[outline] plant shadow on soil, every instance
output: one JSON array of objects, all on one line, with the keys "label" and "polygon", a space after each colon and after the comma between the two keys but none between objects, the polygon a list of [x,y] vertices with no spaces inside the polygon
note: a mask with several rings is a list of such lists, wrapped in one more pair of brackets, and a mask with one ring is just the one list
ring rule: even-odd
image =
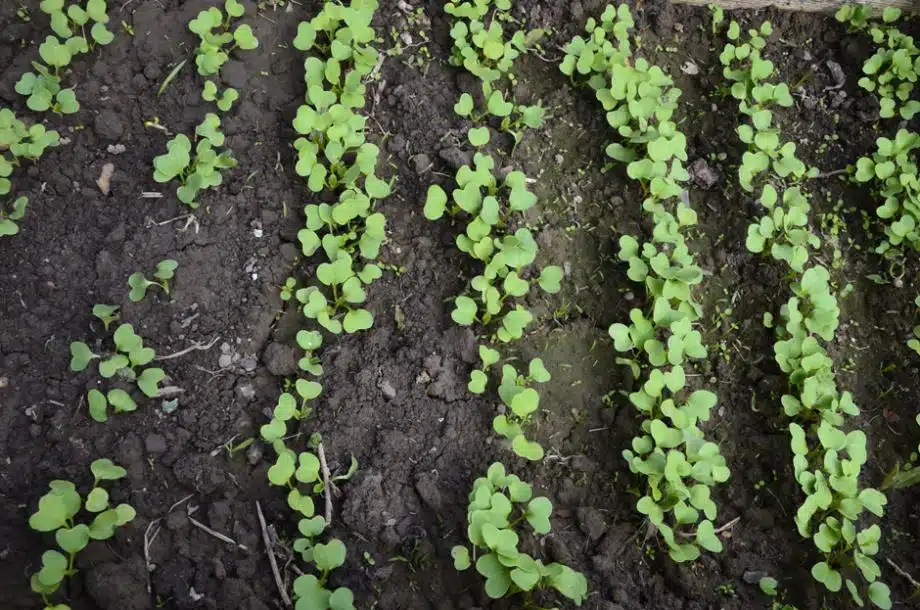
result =
[{"label": "plant shadow on soil", "polygon": [[[542,100],[552,114],[544,129],[531,133],[506,161],[536,179],[541,211],[527,220],[537,231],[541,261],[566,267],[564,293],[529,303],[542,321],[520,348],[521,358],[542,355],[555,378],[546,386],[536,432],[548,452],[544,463],[522,467],[490,432],[496,397],[474,398],[465,386],[476,357],[474,335],[452,324],[447,303],[473,271],[454,248],[450,222],[429,223],[420,212],[429,183],[450,184],[450,175],[471,155],[452,105],[473,82],[449,65],[449,25],[437,2],[408,1],[426,16],[412,19],[391,0],[382,0],[376,23],[384,51],[402,39],[369,86],[370,137],[386,152],[396,191],[383,205],[390,235],[381,257],[396,268],[369,291],[376,326],[364,335],[327,341],[323,353],[325,396],[300,433],[321,432],[333,470],[343,473],[354,455],[360,467],[337,499],[332,531],[349,545],[347,566],[334,574],[334,584],[351,586],[362,609],[515,608],[518,601],[489,602],[475,574],[454,572],[448,550],[464,538],[467,490],[492,461],[502,460],[554,501],[553,533],[528,549],[586,572],[593,592],[584,607],[608,610],[766,608],[771,604],[744,576],[760,572],[774,576],[799,608],[846,607],[842,597],[824,598],[806,570],[815,553],[791,522],[798,501],[784,419],[777,403],[785,383],[772,358],[772,337],[759,321],[787,298],[786,280],[775,265],[744,250],[745,229],[758,210],[733,179],[741,150],[734,134],[735,103],[716,94],[721,78],[707,11],[646,1],[637,12],[643,54],[668,69],[684,92],[680,111],[692,161],[705,159],[716,181],[690,189],[701,223],[693,242],[707,277],[704,298],[711,356],[694,374],[701,386],[716,386],[721,402],[707,432],[720,443],[734,475],[716,491],[720,523],[740,518],[725,535],[725,551],[684,567],[673,564],[634,512],[633,480],[620,455],[639,425],[623,394],[634,381],[617,363],[606,329],[643,300],[615,259],[619,231],[642,232],[641,195],[618,167],[608,167],[602,151],[611,134],[597,103],[558,72],[559,48],[604,6],[598,1],[519,2],[514,11],[533,27],[553,27],[542,56],[522,59],[516,93],[520,100]],[[108,543],[95,543],[82,553],[66,592],[74,609],[280,608],[256,517],[256,499],[282,540],[294,530],[282,493],[267,485],[268,449],[258,444],[231,456],[221,445],[256,435],[281,387],[297,371],[294,335],[303,319],[280,300],[278,288],[291,273],[310,278],[295,238],[307,192],[292,170],[292,118],[303,94],[301,55],[289,46],[298,21],[316,14],[316,1],[247,15],[262,45],[230,61],[220,77],[243,96],[223,125],[240,164],[223,187],[206,195],[193,223],[167,186],[152,182],[151,161],[165,146],[166,134],[144,124],[156,117],[166,130],[189,132],[205,113],[200,79],[188,65],[159,97],[156,91],[176,61],[190,57],[194,43],[185,26],[206,1],[142,0],[111,4],[112,22],[132,25],[112,45],[76,61],[72,77],[83,107],[76,116],[48,119],[68,141],[13,179],[32,202],[19,236],[0,240],[0,312],[0,608],[38,608],[27,581],[50,541],[29,530],[26,522],[50,479],[65,478],[86,486],[91,460],[106,456],[129,469],[111,495],[136,507],[139,517]],[[835,352],[842,386],[854,392],[872,448],[868,477],[875,482],[918,445],[913,419],[920,392],[918,362],[903,343],[911,325],[918,266],[906,268],[901,287],[871,284],[866,274],[884,272],[859,217],[875,208],[868,194],[834,178],[809,183],[820,213],[831,214],[838,198],[854,209],[841,212],[839,286],[851,281],[857,289],[842,303],[844,323]],[[760,11],[735,15],[749,25],[770,17],[776,28],[768,50],[787,82],[802,82],[795,109],[781,117],[784,135],[799,142],[805,161],[829,171],[851,163],[893,126],[875,123],[873,101],[854,84],[870,47],[826,16]],[[70,341],[98,342],[105,334],[89,312],[94,303],[120,304],[121,314],[162,356],[217,339],[213,347],[163,362],[171,385],[182,388],[177,409],[156,399],[103,425],[90,421],[82,397],[98,380],[68,371]],[[13,88],[49,28],[35,1],[29,1],[30,24],[16,17],[17,2],[0,6],[0,96],[21,115],[29,115]],[[916,489],[891,493],[882,555],[918,575]],[[180,262],[172,293],[130,303],[126,278],[171,257]],[[247,552],[215,539],[190,524],[188,506],[199,507],[193,518],[247,546]],[[111,196],[103,196],[94,185],[104,162],[116,165]],[[897,601],[912,593],[906,581],[882,565]],[[144,556],[145,530],[156,519],[161,531],[149,546],[149,582]],[[847,78],[840,89],[826,65],[838,62]],[[158,190],[163,199],[140,199],[140,192]],[[699,70],[694,76],[680,71],[689,59]]]}]

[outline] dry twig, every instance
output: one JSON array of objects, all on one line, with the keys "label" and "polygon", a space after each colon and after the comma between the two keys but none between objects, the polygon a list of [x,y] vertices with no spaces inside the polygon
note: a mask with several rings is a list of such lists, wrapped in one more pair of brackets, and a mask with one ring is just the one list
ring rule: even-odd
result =
[{"label": "dry twig", "polygon": [[886,562],[900,575],[908,580],[916,589],[920,589],[920,583],[912,577],[909,573],[904,570],[889,558],[886,558]]},{"label": "dry twig", "polygon": [[280,595],[285,606],[291,606],[291,601],[287,593],[279,572],[276,560],[267,528],[266,522],[259,502],[256,501],[257,512],[263,538],[274,579]]},{"label": "dry twig", "polygon": [[214,346],[219,339],[219,336],[216,336],[207,344],[196,342],[192,345],[184,349],[169,355],[156,357],[155,360],[160,361],[174,359],[185,355],[194,351],[205,351]]},{"label": "dry twig", "polygon": [[327,529],[332,524],[332,485],[330,472],[327,463],[322,443],[319,443],[317,450],[324,482],[325,508],[325,517]]},{"label": "dry twig", "polygon": [[220,540],[233,545],[244,551],[248,552],[249,550],[247,546],[239,543],[227,536],[210,528],[202,523],[198,521],[191,516],[198,508],[190,505],[187,509],[187,516],[191,524],[197,527],[206,533]]},{"label": "dry twig", "polygon": [[[740,521],[740,516],[738,516],[718,528],[715,529],[713,533],[717,535],[723,533],[731,528]],[[696,531],[692,532],[684,532],[680,533],[681,536],[687,538],[691,538],[696,536]]]}]

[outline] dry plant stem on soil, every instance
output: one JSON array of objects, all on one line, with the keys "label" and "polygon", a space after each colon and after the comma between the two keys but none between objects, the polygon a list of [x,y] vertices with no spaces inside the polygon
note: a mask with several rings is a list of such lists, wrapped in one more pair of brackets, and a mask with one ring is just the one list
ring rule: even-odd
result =
[{"label": "dry plant stem on soil", "polygon": [[291,600],[287,593],[286,588],[280,574],[268,531],[266,521],[260,503],[256,501],[257,514],[260,524],[263,541],[269,561],[274,580],[279,593],[285,606],[291,606]]},{"label": "dry plant stem on soil", "polygon": [[[719,6],[725,9],[753,9],[771,7],[794,11],[819,12],[829,12],[849,4],[854,4],[853,0],[671,0],[677,4],[685,4],[699,6]],[[885,8],[890,7],[909,9],[917,7],[915,0],[860,0],[859,4],[864,4],[879,12]]]}]

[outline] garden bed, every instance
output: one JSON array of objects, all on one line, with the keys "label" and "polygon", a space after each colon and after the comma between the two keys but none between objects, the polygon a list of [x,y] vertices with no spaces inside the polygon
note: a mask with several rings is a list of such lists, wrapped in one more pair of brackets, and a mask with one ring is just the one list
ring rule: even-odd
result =
[{"label": "garden bed", "polygon": [[[695,371],[720,393],[706,436],[719,443],[733,476],[714,491],[723,532],[724,552],[677,565],[635,510],[637,483],[621,455],[639,427],[635,410],[620,392],[634,390],[629,368],[620,365],[607,330],[643,298],[617,258],[616,240],[623,231],[642,232],[641,192],[603,152],[611,137],[602,109],[588,88],[575,88],[559,69],[563,46],[605,5],[595,0],[519,1],[512,12],[529,26],[551,28],[541,51],[518,60],[515,98],[547,107],[547,120],[501,161],[533,177],[540,211],[527,217],[541,251],[538,262],[566,269],[562,292],[528,300],[538,320],[519,347],[522,357],[541,356],[554,378],[545,385],[533,433],[547,451],[543,461],[527,464],[510,454],[491,430],[498,397],[467,392],[468,374],[478,364],[475,335],[451,321],[449,304],[475,270],[457,249],[450,221],[430,222],[421,214],[430,183],[445,185],[473,153],[454,105],[473,77],[449,64],[449,21],[437,2],[383,0],[374,22],[383,61],[367,85],[368,139],[381,147],[378,176],[395,179],[393,194],[377,205],[387,218],[387,240],[380,251],[385,275],[367,290],[375,327],[324,345],[323,397],[298,431],[321,434],[332,474],[345,474],[354,456],[359,468],[333,500],[332,532],[348,546],[347,563],[331,579],[353,591],[358,609],[516,607],[515,601],[489,602],[476,573],[454,571],[450,549],[464,541],[468,490],[493,461],[502,460],[555,504],[552,533],[533,552],[584,572],[591,590],[584,607],[611,610],[770,608],[756,577],[774,576],[790,602],[803,609],[848,607],[843,595],[829,596],[808,574],[816,551],[792,523],[800,499],[780,397],[788,385],[773,358],[774,334],[761,323],[765,311],[777,312],[789,294],[782,267],[745,249],[747,226],[760,214],[752,197],[738,187],[737,101],[725,96],[719,53],[725,40],[712,34],[709,10],[648,0],[634,7],[643,55],[672,74],[683,93],[676,119],[684,130],[693,176],[689,197],[701,220],[690,241],[706,279],[699,290],[709,357]],[[186,24],[212,2],[141,0],[109,4],[116,41],[76,60],[72,68],[81,110],[68,116],[30,114],[14,87],[48,32],[48,18],[29,0],[26,22],[16,2],[0,5],[0,98],[19,115],[59,130],[64,142],[15,175],[17,191],[31,196],[19,233],[0,243],[0,570],[0,607],[38,608],[28,582],[50,540],[29,528],[28,520],[51,479],[90,483],[89,463],[104,456],[128,469],[110,493],[135,507],[138,516],[112,539],[83,551],[65,592],[73,609],[280,608],[255,503],[281,541],[297,531],[283,492],[267,483],[272,447],[257,440],[238,452],[226,448],[258,435],[287,380],[298,374],[295,336],[304,318],[278,295],[287,277],[312,273],[297,243],[304,203],[316,201],[294,169],[292,121],[304,97],[303,54],[291,47],[299,23],[320,10],[317,2],[246,5],[260,48],[231,57],[220,80],[242,92],[223,129],[240,165],[193,210],[176,200],[174,186],[154,183],[152,162],[173,132],[189,132],[205,115],[200,79],[191,62],[158,94],[175,63],[191,56],[196,43]],[[852,391],[871,447],[863,478],[874,484],[917,448],[920,357],[905,345],[916,318],[920,266],[912,259],[897,282],[875,283],[868,276],[888,277],[888,263],[872,251],[879,240],[872,195],[839,174],[810,180],[814,226],[843,252],[833,281],[855,287],[841,302],[841,326],[832,350],[841,387]],[[827,174],[873,152],[877,136],[893,134],[897,121],[879,121],[875,98],[856,85],[872,42],[825,15],[766,11],[731,15],[752,28],[768,18],[775,28],[765,51],[794,90],[795,105],[780,115],[784,136],[798,143],[801,158]],[[111,302],[160,357],[183,353],[158,363],[180,394],[141,402],[139,410],[97,424],[88,415],[85,396],[98,380],[69,370],[71,341],[98,342],[104,331],[90,309]],[[889,492],[879,562],[897,607],[910,607],[912,584],[885,561],[920,579],[918,487]],[[154,290],[141,302],[129,301],[128,277],[167,258],[179,263],[169,294]],[[115,166],[107,196],[95,183],[108,163]],[[205,533],[193,520],[227,536],[246,549]],[[831,266],[832,246],[817,258]],[[281,555],[282,576],[294,577]]]}]

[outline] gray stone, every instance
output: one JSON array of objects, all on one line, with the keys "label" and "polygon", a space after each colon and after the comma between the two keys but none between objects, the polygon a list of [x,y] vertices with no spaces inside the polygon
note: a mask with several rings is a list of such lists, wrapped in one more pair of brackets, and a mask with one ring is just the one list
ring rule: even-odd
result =
[{"label": "gray stone", "polygon": [[220,72],[221,79],[225,85],[239,89],[245,89],[248,78],[245,63],[235,60],[230,60],[224,64]]},{"label": "gray stone", "polygon": [[291,347],[277,342],[272,342],[266,349],[263,355],[263,361],[270,374],[278,376],[286,376],[296,374],[299,369],[298,364],[300,358],[300,354],[297,349]]},{"label": "gray stone", "polygon": [[441,493],[437,484],[437,477],[428,471],[419,475],[416,480],[415,489],[424,504],[432,510],[439,513],[443,507],[443,498]]},{"label": "gray stone", "polygon": [[382,380],[378,386],[386,399],[391,400],[395,398],[397,394],[396,390],[391,383],[387,380]]},{"label": "gray stone", "polygon": [[419,154],[414,156],[412,160],[416,173],[420,175],[427,171],[431,165],[431,161],[427,154]]},{"label": "gray stone", "polygon": [[703,189],[710,189],[719,182],[720,178],[718,171],[712,169],[704,158],[698,158],[692,162],[689,168],[689,172],[694,182]]},{"label": "gray stone", "polygon": [[464,151],[456,147],[452,147],[441,150],[439,153],[439,157],[454,169],[458,169],[464,165],[468,165],[472,162],[473,154],[471,151]]},{"label": "gray stone", "polygon": [[166,452],[168,448],[165,437],[159,434],[149,434],[145,440],[145,446],[148,453],[158,455]]},{"label": "gray stone", "polygon": [[601,538],[606,531],[607,527],[603,514],[600,510],[590,507],[582,507],[577,510],[577,517],[581,531],[588,537],[591,542],[595,542]]},{"label": "gray stone", "polygon": [[110,109],[102,109],[96,116],[94,122],[94,130],[97,136],[101,139],[117,141],[124,135],[125,125],[120,116]]}]

